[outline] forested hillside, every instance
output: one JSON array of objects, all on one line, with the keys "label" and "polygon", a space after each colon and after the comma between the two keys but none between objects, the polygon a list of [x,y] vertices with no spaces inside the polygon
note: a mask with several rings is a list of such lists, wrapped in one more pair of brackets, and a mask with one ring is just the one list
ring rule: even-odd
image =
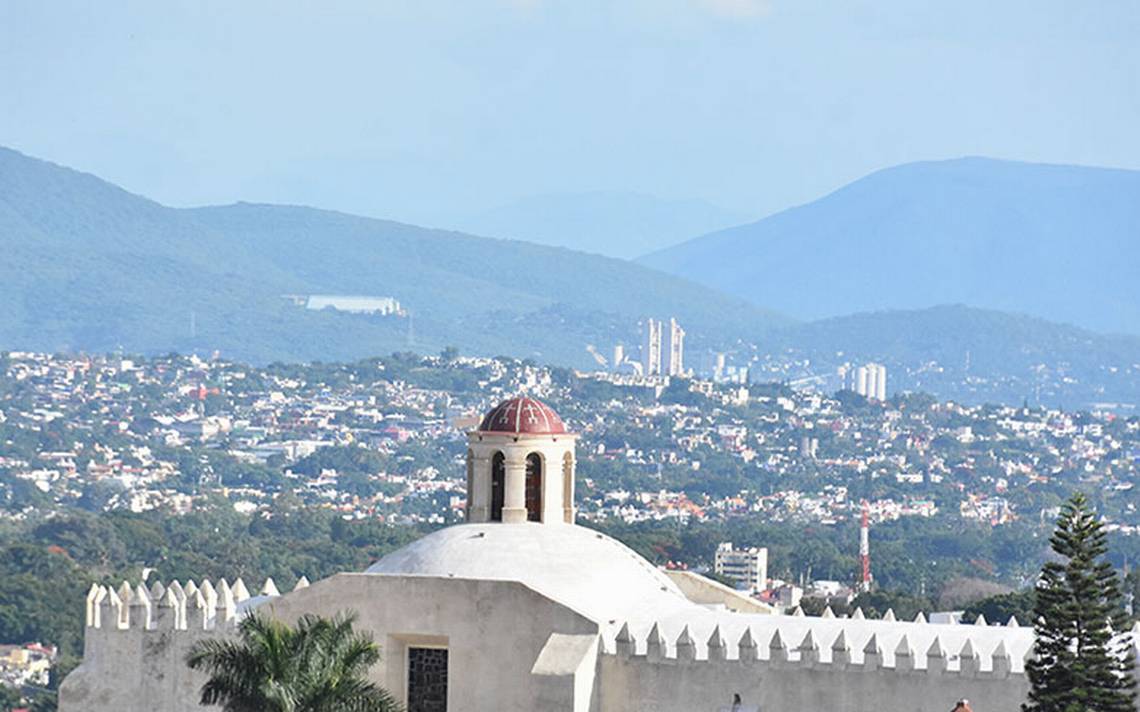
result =
[{"label": "forested hillside", "polygon": [[[409,349],[434,352],[453,344],[470,353],[505,354],[579,365],[591,364],[585,344],[636,340],[638,319],[675,315],[684,322],[694,343],[718,344],[738,338],[758,338],[780,319],[740,300],[628,262],[522,242],[478,237],[300,207],[243,204],[188,210],[168,208],[87,175],[0,148],[0,314],[0,348],[12,349],[165,352],[214,351],[251,361],[345,359]],[[406,309],[408,317],[378,317],[327,311],[306,311],[283,297],[314,294],[394,296]]]}]

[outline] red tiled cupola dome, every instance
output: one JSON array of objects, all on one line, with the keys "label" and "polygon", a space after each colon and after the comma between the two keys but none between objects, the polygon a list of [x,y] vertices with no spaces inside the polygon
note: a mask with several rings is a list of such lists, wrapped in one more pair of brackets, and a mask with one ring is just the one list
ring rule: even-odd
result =
[{"label": "red tiled cupola dome", "polygon": [[539,400],[527,397],[515,397],[499,404],[485,415],[479,427],[479,431],[521,434],[562,434],[567,432],[564,423],[555,411]]}]

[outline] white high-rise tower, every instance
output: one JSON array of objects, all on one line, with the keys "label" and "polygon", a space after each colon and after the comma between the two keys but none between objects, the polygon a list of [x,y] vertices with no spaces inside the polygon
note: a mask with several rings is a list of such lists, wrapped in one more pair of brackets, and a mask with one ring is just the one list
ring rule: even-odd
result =
[{"label": "white high-rise tower", "polygon": [[875,388],[873,397],[880,401],[886,401],[886,380],[887,376],[885,366],[878,364],[874,364],[873,367],[875,371]]},{"label": "white high-rise tower", "polygon": [[658,376],[662,374],[662,323],[650,317],[646,323],[645,341],[642,354],[645,376]]},{"label": "white high-rise tower", "polygon": [[670,320],[670,349],[668,367],[668,374],[671,376],[680,376],[684,375],[684,342],[685,332],[673,317]]},{"label": "white high-rise tower", "polygon": [[880,364],[869,363],[856,369],[853,372],[851,388],[857,393],[867,398],[882,401],[886,400],[886,367]]}]

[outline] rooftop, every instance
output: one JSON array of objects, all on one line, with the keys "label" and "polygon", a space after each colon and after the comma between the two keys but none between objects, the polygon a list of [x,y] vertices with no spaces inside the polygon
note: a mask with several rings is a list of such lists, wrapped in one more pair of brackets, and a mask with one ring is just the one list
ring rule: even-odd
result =
[{"label": "rooftop", "polygon": [[601,533],[576,525],[528,523],[515,524],[491,523],[456,525],[436,531],[386,556],[367,569],[367,573],[379,574],[447,576],[462,578],[518,581],[540,593],[602,624],[642,617],[647,610],[662,614],[695,608],[668,576],[623,544]]},{"label": "rooftop", "polygon": [[563,421],[555,411],[543,402],[533,398],[520,396],[504,401],[489,411],[484,417],[479,427],[479,431],[521,434],[562,434],[567,432]]}]

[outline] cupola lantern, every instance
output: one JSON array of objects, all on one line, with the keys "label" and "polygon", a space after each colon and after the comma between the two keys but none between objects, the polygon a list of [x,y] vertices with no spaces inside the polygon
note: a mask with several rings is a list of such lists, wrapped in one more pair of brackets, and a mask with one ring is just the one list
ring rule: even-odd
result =
[{"label": "cupola lantern", "polygon": [[537,399],[518,396],[501,403],[486,414],[477,429],[468,433],[467,472],[467,522],[534,522],[549,524],[574,522],[575,435],[567,431],[563,422],[555,411]]}]

